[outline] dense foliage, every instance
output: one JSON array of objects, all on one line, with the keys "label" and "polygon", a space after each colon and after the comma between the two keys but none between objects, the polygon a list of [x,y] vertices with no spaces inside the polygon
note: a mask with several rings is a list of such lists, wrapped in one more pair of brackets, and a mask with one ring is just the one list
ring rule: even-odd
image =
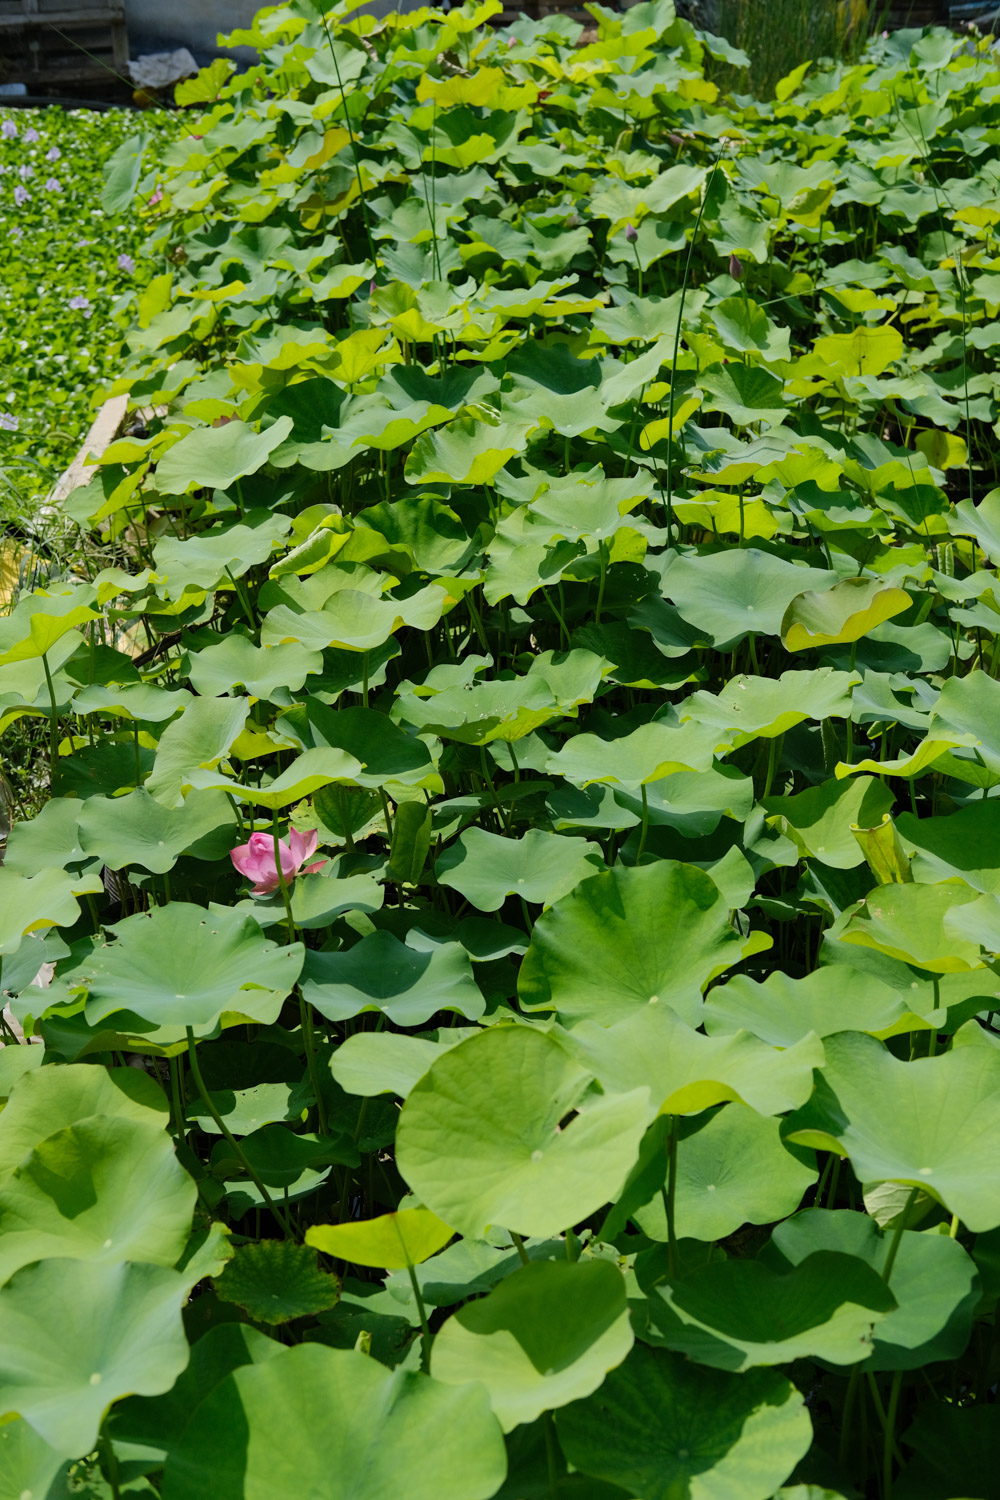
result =
[{"label": "dense foliage", "polygon": [[[181,96],[206,106],[163,156],[159,272],[139,297],[123,388],[166,414],[113,444],[67,508],[116,555],[112,565],[23,597],[0,625],[0,723],[47,723],[52,800],[12,831],[0,880],[1,981],[32,1044],[0,1051],[0,1496],[140,1495],[167,1499],[646,1500],[988,1500],[997,1494],[1000,1234],[1000,1036],[993,1024],[1000,936],[997,402],[1000,64],[986,43],[901,32],[851,67],[796,70],[769,104],[719,98],[704,57],[741,60],[654,0],[619,15],[595,5],[596,43],[565,18],[490,29],[498,4],[345,23],[297,0],[257,18],[260,65],[231,78],[220,64]],[[143,172],[140,143],[118,155],[117,188]]]}]

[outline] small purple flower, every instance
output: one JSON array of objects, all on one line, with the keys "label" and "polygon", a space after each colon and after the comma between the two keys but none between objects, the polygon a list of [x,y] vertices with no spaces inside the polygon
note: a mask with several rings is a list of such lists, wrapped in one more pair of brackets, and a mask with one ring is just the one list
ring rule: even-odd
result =
[{"label": "small purple flower", "polygon": [[14,188],[14,201],[17,206],[23,206],[26,202],[30,201],[30,193],[20,184]]},{"label": "small purple flower", "polygon": [[52,146],[46,154],[45,159],[48,162],[55,162],[61,158],[61,150],[56,146]]},{"label": "small purple flower", "polygon": [[15,139],[18,134],[16,125],[13,121],[8,119],[3,121],[0,125],[0,135],[5,139]]},{"label": "small purple flower", "polygon": [[729,268],[729,273],[732,278],[737,281],[743,280],[744,270],[742,263],[734,252],[730,257]]},{"label": "small purple flower", "polygon": [[40,135],[33,127],[29,127],[24,134],[24,142],[31,144],[35,143],[40,139]]},{"label": "small purple flower", "polygon": [[625,230],[625,238],[628,243],[636,243],[638,236],[638,231],[632,223],[627,223]]},{"label": "small purple flower", "polygon": [[19,176],[24,180],[27,180],[35,175],[33,167],[27,164],[23,164],[18,169]]},{"label": "small purple flower", "polygon": [[51,177],[45,182],[44,187],[46,192],[62,192],[61,185],[58,179]]},{"label": "small purple flower", "polygon": [[87,297],[79,294],[69,300],[68,305],[69,309],[76,311],[82,311],[84,315],[89,317],[92,311],[92,305]]},{"label": "small purple flower", "polygon": [[131,274],[135,269],[135,263],[133,258],[129,254],[123,253],[117,257],[117,267],[122,270]]},{"label": "small purple flower", "polygon": [[19,420],[14,414],[7,412],[0,412],[0,430],[14,432],[18,430],[19,424]]}]

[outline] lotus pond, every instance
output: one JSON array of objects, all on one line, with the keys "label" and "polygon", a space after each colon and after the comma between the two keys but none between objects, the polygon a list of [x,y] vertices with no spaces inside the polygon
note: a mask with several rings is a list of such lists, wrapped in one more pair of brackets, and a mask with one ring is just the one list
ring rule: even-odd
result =
[{"label": "lotus pond", "polygon": [[174,139],[155,155],[139,136],[115,155],[108,192],[147,204],[152,271],[130,315],[121,388],[153,416],[113,443],[66,505],[96,566],[52,579],[0,620],[0,727],[37,726],[52,797],[12,829],[0,878],[0,949],[10,1022],[0,1069],[0,1498],[323,1500],[995,1500],[1000,1482],[1000,1028],[1000,628],[997,350],[1000,346],[1000,62],[987,41],[914,30],[873,42],[858,65],[801,66],[767,102],[721,96],[711,68],[742,59],[653,0],[621,14],[593,4],[596,41],[565,16],[494,28],[499,3],[355,20],[293,0],[236,35],[261,61],[240,74],[218,64],[186,89]]}]

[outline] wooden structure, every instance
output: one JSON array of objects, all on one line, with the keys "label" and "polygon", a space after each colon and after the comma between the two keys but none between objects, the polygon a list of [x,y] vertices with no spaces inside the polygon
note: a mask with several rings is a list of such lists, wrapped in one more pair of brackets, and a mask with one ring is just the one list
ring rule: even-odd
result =
[{"label": "wooden structure", "polygon": [[82,84],[105,84],[111,81],[111,71],[124,74],[128,60],[128,40],[123,0],[37,0],[0,0],[0,81],[26,84],[30,95]]}]

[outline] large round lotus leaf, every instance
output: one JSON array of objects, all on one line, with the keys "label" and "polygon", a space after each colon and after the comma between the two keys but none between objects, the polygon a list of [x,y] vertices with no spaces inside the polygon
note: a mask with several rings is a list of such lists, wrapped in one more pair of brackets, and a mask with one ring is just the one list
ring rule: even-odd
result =
[{"label": "large round lotus leaf", "polygon": [[711,877],[695,866],[662,859],[653,864],[630,868],[618,867],[588,879],[542,914],[532,930],[530,945],[521,966],[518,983],[520,999],[527,1010],[554,1009],[566,1024],[591,1019],[605,1026],[648,1004],[670,1007],[692,1025],[699,1025],[703,990],[707,982],[743,957],[743,943],[731,926],[728,904]]},{"label": "large round lotus leaf", "polygon": [[397,1167],[419,1200],[463,1234],[481,1239],[490,1224],[526,1235],[547,1236],[579,1222],[617,1195],[637,1155],[648,1112],[648,1095],[644,1087],[612,1098],[589,1093],[590,1075],[570,1058],[554,1037],[527,1027],[493,1027],[438,1058],[413,1089],[400,1114],[396,1135]]},{"label": "large round lotus leaf", "polygon": [[535,1261],[505,1278],[485,1299],[472,1301],[444,1324],[434,1341],[430,1373],[436,1378],[454,1386],[480,1380],[488,1391],[493,1409],[505,1432],[543,1413],[589,1395],[599,1387],[607,1372],[625,1359],[634,1344],[621,1272],[608,1261],[592,1260],[577,1263]]},{"label": "large round lotus leaf", "polygon": [[742,676],[733,679],[716,695],[703,691],[696,692],[679,706],[681,721],[693,720],[704,729],[712,731],[716,755],[737,748],[759,737],[774,738],[807,719],[849,718],[851,711],[851,687],[859,678],[830,668],[820,668],[810,672],[792,671],[772,679],[756,676]]},{"label": "large round lotus leaf", "polygon": [[52,926],[72,927],[80,916],[79,894],[102,890],[100,877],[95,875],[71,875],[60,869],[44,869],[33,875],[25,876],[0,868],[0,956],[16,952],[26,934]]},{"label": "large round lotus leaf", "polygon": [[[789,1152],[781,1143],[779,1120],[758,1114],[747,1106],[733,1103],[720,1110],[702,1129],[678,1142],[675,1199],[675,1228],[680,1237],[712,1242],[725,1238],[746,1223],[772,1223],[796,1211],[806,1190],[816,1181],[817,1171]],[[652,1239],[667,1240],[666,1212],[660,1193],[633,1215],[638,1227]]]},{"label": "large round lotus leaf", "polygon": [[404,1099],[443,1050],[449,1050],[465,1038],[461,1030],[452,1042],[449,1028],[442,1032],[440,1041],[392,1033],[373,1033],[359,1032],[348,1038],[334,1053],[330,1063],[331,1072],[336,1082],[348,1093],[369,1097],[384,1093],[393,1093]]},{"label": "large round lotus leaf", "polygon": [[91,1025],[124,1010],[154,1025],[191,1026],[199,1035],[213,1030],[227,1011],[267,1024],[274,1023],[284,999],[297,980],[305,952],[300,943],[282,947],[264,938],[256,921],[230,909],[208,911],[186,902],[173,903],[126,919],[111,928],[118,941],[96,951],[71,974],[72,983],[87,986],[86,1016]]},{"label": "large round lotus leaf", "polygon": [[728,1100],[745,1103],[762,1115],[777,1115],[807,1101],[813,1085],[813,1069],[823,1066],[824,1046],[812,1033],[788,1048],[778,1049],[742,1032],[727,1037],[702,1036],[664,1006],[650,1006],[609,1028],[583,1022],[563,1037],[565,1047],[600,1083],[606,1093],[622,1093],[644,1087],[648,1089],[651,1113],[694,1114]]},{"label": "large round lotus leaf", "polygon": [[91,1116],[108,1116],[162,1128],[167,1124],[168,1104],[160,1088],[150,1076],[130,1068],[107,1069],[83,1064],[56,1067],[45,1067],[23,1075],[12,1090],[8,1103],[0,1113],[0,1175],[17,1168],[36,1147],[51,1135]]},{"label": "large round lotus leaf", "polygon": [[3,869],[26,877],[46,869],[65,869],[74,864],[85,864],[87,856],[78,841],[78,819],[82,808],[76,798],[53,798],[45,804],[35,817],[17,821],[8,833]]},{"label": "large round lotus leaf", "polygon": [[47,1500],[57,1474],[64,1466],[65,1458],[51,1448],[27,1422],[19,1417],[0,1424],[0,1494],[13,1500]]},{"label": "large round lotus leaf", "polygon": [[105,1410],[115,1400],[127,1394],[156,1395],[169,1389],[187,1362],[189,1351],[180,1314],[192,1282],[177,1272],[154,1265],[50,1259],[21,1270],[0,1292],[0,1422],[8,1413],[23,1416],[51,1447],[66,1457],[77,1458],[94,1448]]},{"label": "large round lotus leaf", "polygon": [[171,1140],[161,1124],[94,1115],[49,1134],[0,1184],[0,1283],[31,1262],[60,1256],[86,1260],[139,1261],[165,1266],[176,1263],[186,1244],[197,1194],[194,1181],[178,1163]]},{"label": "large round lotus leaf", "polygon": [[439,883],[455,889],[480,911],[492,912],[498,910],[512,893],[538,905],[550,906],[604,865],[600,848],[588,842],[530,828],[521,839],[504,838],[478,827],[471,827],[437,859],[435,870]]},{"label": "large round lotus leaf", "polygon": [[851,824],[868,829],[880,823],[884,814],[891,810],[894,800],[888,788],[876,778],[859,776],[846,780],[829,780],[793,796],[779,796],[766,799],[762,805],[766,808],[771,824],[795,843],[801,855],[818,859],[824,864],[839,869],[853,868],[864,862],[864,855],[851,830]]},{"label": "large round lotus leaf", "polygon": [[871,1265],[848,1253],[823,1250],[814,1252],[783,1274],[756,1260],[717,1261],[698,1269],[671,1285],[659,1285],[649,1293],[648,1315],[668,1346],[705,1365],[737,1372],[758,1365],[775,1365],[810,1356],[841,1365],[859,1362],[871,1352],[873,1327],[896,1306],[892,1292]]},{"label": "large round lotus leaf", "polygon": [[598,1392],[560,1411],[555,1417],[561,1444],[569,1462],[585,1473],[614,1483],[644,1500],[767,1500],[806,1453],[812,1441],[812,1426],[801,1395],[786,1378],[770,1370],[754,1370],[742,1376],[699,1367],[676,1355],[637,1344],[624,1364],[610,1373]]},{"label": "large round lotus leaf", "polygon": [[276,1326],[306,1315],[315,1315],[336,1305],[339,1298],[339,1284],[335,1278],[318,1267],[316,1255],[307,1248],[290,1240],[265,1240],[239,1245],[215,1283],[217,1294],[222,1300],[242,1307],[255,1322]]},{"label": "large round lotus leaf", "polygon": [[962,1046],[940,1056],[905,1062],[894,1057],[879,1040],[855,1033],[841,1033],[825,1040],[826,1063],[812,1098],[784,1123],[786,1139],[848,1156],[859,1180],[868,1183],[891,1181],[914,1186],[933,1196],[975,1232],[1000,1226],[1000,1053],[988,1046]]},{"label": "large round lotus leaf", "polygon": [[431,755],[426,743],[401,728],[384,714],[362,707],[334,709],[311,698],[306,704],[296,706],[281,716],[280,725],[282,732],[297,740],[303,749],[326,748],[342,750],[357,760],[360,768],[353,779],[358,786],[381,787],[390,779],[411,785],[421,784],[433,770]]},{"label": "large round lotus leaf", "polygon": [[13,611],[0,622],[0,666],[41,657],[47,654],[56,643],[76,627],[95,619],[98,613],[92,606],[95,598],[94,589],[81,585],[63,593],[33,593],[21,598]]},{"label": "large round lotus leaf", "polygon": [[449,1010],[474,1020],[484,1013],[487,1003],[474,979],[468,953],[459,943],[445,943],[423,952],[409,947],[388,931],[375,931],[344,952],[325,953],[311,952],[306,957],[302,994],[327,1020],[341,1021],[367,1011],[380,1011],[396,1024],[405,1027],[424,1025],[437,1011]]},{"label": "large round lotus leaf", "polygon": [[436,1253],[453,1238],[454,1231],[426,1208],[415,1207],[380,1216],[374,1219],[349,1221],[335,1225],[314,1225],[306,1232],[306,1242],[327,1254],[351,1264],[388,1269],[417,1265]]},{"label": "large round lotus leaf", "polygon": [[243,729],[250,710],[249,699],[228,698],[197,698],[190,704],[181,717],[167,726],[158,742],[153,770],[146,783],[148,792],[166,807],[180,808],[186,794],[193,786],[208,787],[215,781],[227,782],[215,772],[217,767]]},{"label": "large round lotus leaf", "polygon": [[915,852],[911,865],[914,880],[929,883],[960,877],[978,891],[1000,894],[1000,800],[992,798],[983,802],[977,798],[974,802],[947,816],[916,818],[909,812],[901,813],[896,822],[896,829],[905,849]]},{"label": "large round lotus leaf", "polygon": [[[976,1265],[956,1239],[904,1229],[891,1271],[891,1289],[898,1305],[875,1327],[873,1350],[866,1368],[878,1370],[916,1369],[933,1362],[959,1358],[968,1344],[973,1316],[981,1295]],[[893,1236],[882,1232],[871,1218],[857,1212],[810,1209],[776,1226],[766,1253],[770,1264],[796,1265],[817,1251],[836,1250],[863,1260],[882,1276]]]},{"label": "large round lotus leaf", "polygon": [[712,989],[707,997],[703,1018],[706,1032],[711,1036],[729,1035],[743,1029],[776,1047],[789,1047],[811,1032],[822,1038],[847,1029],[883,1037],[925,1026],[925,1022],[908,1010],[900,993],[873,975],[841,965],[830,965],[797,979],[777,969],[761,982],[741,973]]},{"label": "large round lotus leaf", "polygon": [[833,644],[857,641],[879,625],[909,609],[911,598],[903,589],[889,585],[877,578],[848,577],[824,591],[807,590],[791,601],[781,624],[782,643],[789,652]]},{"label": "large round lotus leaf", "polygon": [[717,733],[710,727],[703,727],[691,719],[679,724],[656,721],[644,724],[617,739],[609,740],[596,734],[582,733],[567,740],[559,751],[549,756],[545,768],[547,772],[564,778],[572,784],[581,787],[596,783],[608,783],[634,789],[680,772],[708,772],[712,765]]},{"label": "large round lotus leaf", "polygon": [[784,612],[791,600],[805,590],[833,585],[837,576],[828,571],[792,564],[759,549],[729,549],[706,555],[675,555],[662,577],[662,594],[673,602],[682,618],[697,626],[719,651],[730,652],[747,634],[779,635]]},{"label": "large round lotus leaf", "polygon": [[956,908],[976,901],[980,894],[962,881],[925,885],[913,883],[882,886],[870,893],[860,910],[853,914],[840,935],[842,942],[859,944],[938,974],[956,973],[981,966],[980,945],[959,931],[954,933],[948,919]]},{"label": "large round lotus leaf", "polygon": [[158,875],[171,870],[182,853],[204,860],[222,859],[238,841],[235,813],[223,791],[192,791],[179,808],[167,808],[150,796],[144,788],[137,788],[123,798],[90,797],[82,806],[78,824],[80,844],[86,854],[96,856],[116,871],[134,865]]},{"label": "large round lotus leaf", "polygon": [[302,1343],[259,1365],[244,1365],[226,1377],[197,1409],[167,1462],[163,1500],[301,1500],[308,1495],[350,1496],[352,1500],[378,1500],[404,1492],[408,1500],[489,1500],[505,1479],[506,1457],[501,1432],[481,1386],[447,1387],[417,1372],[390,1371],[363,1353]]},{"label": "large round lotus leaf", "polygon": [[[189,432],[170,448],[159,461],[156,471],[156,486],[160,494],[183,495],[194,485],[225,490],[238,480],[256,472],[266,461],[269,455],[292,431],[293,419],[288,415],[280,417],[263,432],[256,432],[246,422],[234,420],[220,427],[199,427]],[[190,570],[182,552],[175,566],[176,577],[185,578]],[[225,548],[227,558],[238,559],[245,556],[238,545]],[[268,544],[267,552],[251,561],[264,562],[272,550]],[[174,553],[169,553],[169,562],[174,565]],[[186,544],[174,542],[177,551]],[[165,569],[167,560],[161,559]]]},{"label": "large round lotus leaf", "polygon": [[230,693],[240,685],[255,697],[268,699],[280,688],[301,690],[308,675],[323,671],[322,652],[308,649],[296,641],[258,648],[246,636],[233,632],[187,657],[188,673],[192,685],[199,694],[214,697]]},{"label": "large round lotus leaf", "polygon": [[602,679],[611,665],[593,652],[579,649],[564,653],[546,652],[536,657],[525,676],[510,675],[448,687],[427,696],[425,691],[399,698],[396,714],[420,730],[468,744],[481,745],[497,740],[515,743],[553,719],[576,716],[579,705],[592,700]]}]

